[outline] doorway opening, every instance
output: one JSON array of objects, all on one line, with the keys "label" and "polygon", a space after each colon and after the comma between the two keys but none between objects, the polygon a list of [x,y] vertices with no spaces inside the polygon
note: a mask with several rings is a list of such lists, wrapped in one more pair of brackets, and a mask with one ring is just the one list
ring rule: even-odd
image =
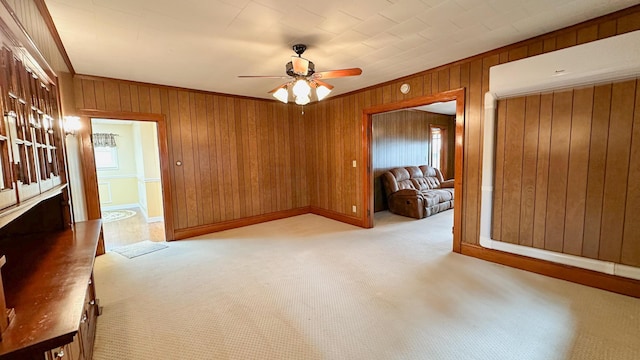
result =
[{"label": "doorway opening", "polygon": [[163,242],[167,240],[165,234],[161,171],[157,124],[151,121],[143,121],[97,118],[91,118],[92,143],[100,211],[103,225],[104,247],[106,251],[144,241]]},{"label": "doorway opening", "polygon": [[[453,208],[453,250],[459,252],[461,247],[462,199],[462,176],[464,125],[464,89],[457,89],[433,95],[425,96],[390,104],[384,104],[363,110],[363,152],[366,165],[364,172],[365,185],[363,195],[367,212],[363,227],[370,228],[374,226],[374,211],[383,208],[386,200],[380,175],[390,169],[398,167],[426,165],[436,168],[442,173],[444,180],[452,179],[454,189],[455,201]],[[385,160],[373,162],[376,155],[384,154],[385,150],[379,151],[378,144],[395,147],[404,140],[396,134],[381,134],[390,130],[383,125],[376,130],[375,124],[379,118],[390,117],[392,124],[395,118],[403,118],[414,117],[416,127],[408,130],[398,123],[392,126],[397,133],[404,133],[412,139],[403,144],[402,154],[403,159],[393,159],[385,164]],[[442,119],[438,116],[432,116],[432,121],[421,122],[417,119],[430,118],[421,112],[436,113],[446,112]],[[393,151],[386,151],[398,153],[398,148]],[[438,110],[443,107],[448,110]],[[387,140],[381,140],[388,135]],[[396,116],[392,114],[404,114]],[[390,168],[383,171],[385,167]]]}]

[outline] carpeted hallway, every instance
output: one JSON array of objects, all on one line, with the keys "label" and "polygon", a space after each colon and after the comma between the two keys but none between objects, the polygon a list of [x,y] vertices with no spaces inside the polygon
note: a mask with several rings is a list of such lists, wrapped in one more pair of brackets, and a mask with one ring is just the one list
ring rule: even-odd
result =
[{"label": "carpeted hallway", "polygon": [[384,213],[376,213],[376,227],[369,231],[313,215],[305,215],[170,243],[169,247],[131,260],[111,252],[96,259],[95,276],[97,291],[104,310],[98,321],[94,359],[489,359],[616,359],[640,359],[640,300],[558,280],[451,253],[452,212],[448,211],[420,221]]}]

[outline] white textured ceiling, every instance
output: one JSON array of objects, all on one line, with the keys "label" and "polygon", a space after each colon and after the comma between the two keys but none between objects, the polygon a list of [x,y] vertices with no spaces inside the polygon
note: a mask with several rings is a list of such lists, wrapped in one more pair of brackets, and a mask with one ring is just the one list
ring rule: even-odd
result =
[{"label": "white textured ceiling", "polygon": [[45,0],[76,72],[87,74],[255,97],[270,98],[268,91],[284,81],[276,79],[238,79],[236,75],[285,75],[285,64],[293,53],[290,46],[297,43],[307,44],[308,48],[304,56],[314,62],[317,71],[356,67],[364,69],[362,76],[327,80],[336,87],[332,95],[348,92],[418,72],[567,26],[637,4],[637,0],[329,0],[320,1],[296,0]]}]

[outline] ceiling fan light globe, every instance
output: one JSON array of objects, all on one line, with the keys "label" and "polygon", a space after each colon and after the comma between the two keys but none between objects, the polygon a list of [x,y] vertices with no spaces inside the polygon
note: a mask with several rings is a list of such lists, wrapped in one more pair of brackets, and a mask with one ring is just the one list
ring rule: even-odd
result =
[{"label": "ceiling fan light globe", "polygon": [[328,96],[331,91],[332,90],[323,85],[316,87],[316,93],[318,100],[319,101],[323,100],[326,96]]},{"label": "ceiling fan light globe", "polygon": [[310,101],[310,97],[308,96],[297,96],[295,102],[299,105],[305,105],[309,103]]},{"label": "ceiling fan light globe", "polygon": [[279,89],[273,93],[273,96],[278,100],[286,104],[287,102],[288,104],[288,92],[285,88],[281,88]]},{"label": "ceiling fan light globe", "polygon": [[302,97],[306,97],[308,98],[310,94],[311,88],[306,79],[300,79],[295,82],[295,83],[292,88],[293,92],[296,97],[297,98]]}]

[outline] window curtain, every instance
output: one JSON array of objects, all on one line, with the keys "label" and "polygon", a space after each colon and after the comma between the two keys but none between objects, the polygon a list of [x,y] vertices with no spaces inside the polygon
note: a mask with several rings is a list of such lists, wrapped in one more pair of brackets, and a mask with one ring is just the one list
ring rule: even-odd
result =
[{"label": "window curtain", "polygon": [[95,147],[108,147],[113,148],[117,147],[115,137],[119,135],[111,133],[93,133],[92,135],[94,148]]}]

